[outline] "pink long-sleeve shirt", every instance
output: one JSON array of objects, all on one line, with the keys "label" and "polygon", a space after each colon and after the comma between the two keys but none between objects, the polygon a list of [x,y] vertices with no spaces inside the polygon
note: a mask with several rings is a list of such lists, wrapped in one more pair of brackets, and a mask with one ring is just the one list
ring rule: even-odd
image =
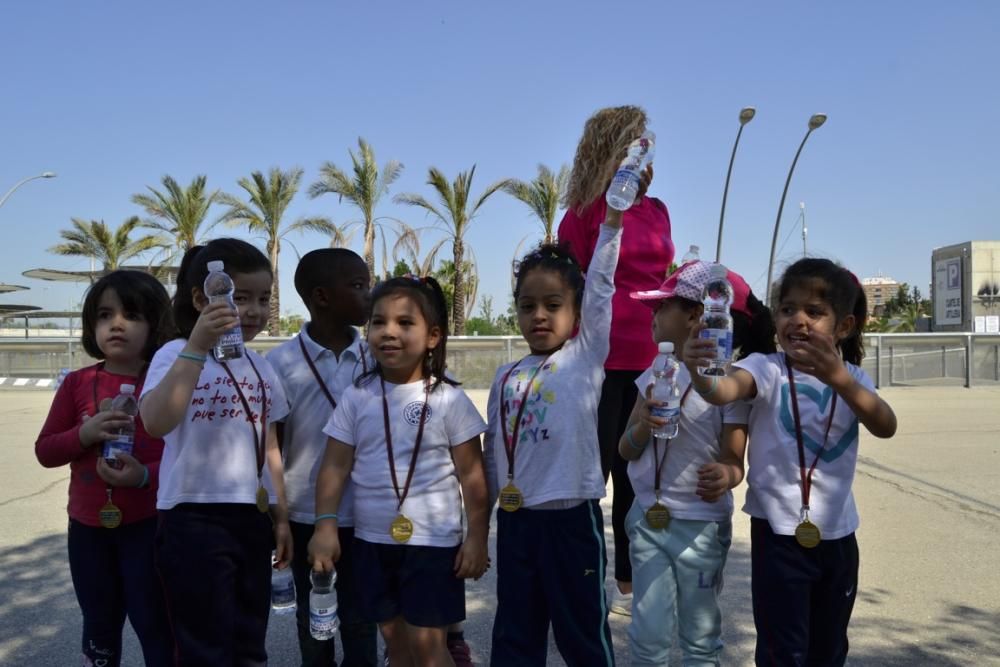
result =
[{"label": "pink long-sleeve shirt", "polygon": [[[610,352],[604,366],[609,370],[646,370],[656,353],[656,347],[651,337],[652,310],[642,303],[630,298],[630,292],[655,289],[662,284],[675,253],[668,210],[664,203],[656,198],[644,197],[624,213],[620,255],[614,279],[615,291],[612,301],[612,320],[610,338]],[[558,228],[559,240],[568,244],[574,255],[585,271],[589,265],[597,240],[600,226],[605,218],[607,207],[604,197],[600,197],[579,215],[571,210],[567,211]]]}]

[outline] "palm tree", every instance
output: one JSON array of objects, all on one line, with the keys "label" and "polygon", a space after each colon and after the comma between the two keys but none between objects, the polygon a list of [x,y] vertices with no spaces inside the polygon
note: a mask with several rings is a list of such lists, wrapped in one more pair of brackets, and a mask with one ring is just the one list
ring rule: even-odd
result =
[{"label": "palm tree", "polygon": [[420,255],[421,249],[419,235],[420,230],[405,226],[402,230],[393,246],[392,257],[394,261],[398,263],[403,255],[403,259],[419,277],[431,275],[438,252],[447,240],[447,237],[441,239],[432,245],[425,256],[421,260]]},{"label": "palm tree", "polygon": [[486,200],[508,183],[506,179],[493,183],[470,205],[470,189],[476,168],[474,164],[470,171],[459,173],[453,183],[449,183],[441,171],[434,167],[429,168],[428,184],[436,191],[442,208],[438,208],[423,197],[415,194],[402,194],[395,197],[394,202],[420,207],[435,218],[435,222],[443,228],[453,244],[453,262],[455,269],[453,283],[453,292],[454,296],[452,318],[453,330],[456,336],[464,334],[465,308],[465,245],[464,238],[469,226]]},{"label": "palm tree", "polygon": [[325,162],[320,170],[320,179],[309,187],[309,194],[313,199],[325,194],[336,194],[341,202],[345,199],[359,209],[363,218],[357,222],[363,225],[364,235],[364,245],[363,254],[371,275],[375,275],[374,249],[376,228],[381,218],[375,217],[375,210],[382,196],[387,193],[389,187],[399,176],[403,168],[403,164],[395,160],[390,160],[379,170],[373,149],[364,139],[359,137],[358,142],[359,150],[357,154],[349,149],[354,174],[350,176],[331,162]]},{"label": "palm tree", "polygon": [[511,178],[503,188],[504,192],[525,203],[542,224],[544,243],[552,243],[555,237],[554,228],[557,214],[560,209],[560,203],[568,183],[570,174],[570,167],[564,164],[556,174],[544,164],[538,164],[538,174],[532,181],[528,182]]},{"label": "palm tree", "polygon": [[303,172],[301,168],[294,168],[286,172],[276,167],[271,169],[266,177],[261,171],[253,171],[250,178],[241,178],[237,183],[248,195],[249,201],[245,202],[230,194],[219,193],[218,201],[229,208],[218,220],[230,226],[245,226],[252,233],[266,236],[266,250],[272,266],[273,279],[268,321],[269,335],[280,335],[280,301],[278,263],[282,238],[291,232],[312,231],[333,235],[337,229],[330,220],[321,217],[301,218],[282,228],[282,220],[289,204],[298,191]]},{"label": "palm tree", "polygon": [[164,192],[147,185],[150,194],[138,193],[133,195],[131,201],[143,208],[152,219],[142,222],[143,226],[167,233],[173,240],[173,246],[176,251],[168,258],[167,263],[171,263],[175,254],[182,254],[200,242],[199,231],[207,216],[209,208],[218,200],[218,190],[206,192],[206,175],[197,175],[187,188],[183,188],[168,174],[162,177]]},{"label": "palm tree", "polygon": [[148,235],[133,240],[129,237],[142,223],[138,215],[127,218],[114,232],[102,221],[71,218],[72,229],[59,231],[64,242],[49,248],[49,252],[66,256],[88,257],[101,264],[104,273],[119,269],[128,260],[152,249],[164,247],[169,242],[161,236]]},{"label": "palm tree", "polygon": [[[479,282],[474,261],[465,260],[463,270],[464,282],[463,289],[465,300],[464,316],[467,320],[472,314],[476,302]],[[442,260],[436,270],[432,274],[441,285],[447,305],[453,309],[454,299],[454,279],[455,273],[453,260]]]}]

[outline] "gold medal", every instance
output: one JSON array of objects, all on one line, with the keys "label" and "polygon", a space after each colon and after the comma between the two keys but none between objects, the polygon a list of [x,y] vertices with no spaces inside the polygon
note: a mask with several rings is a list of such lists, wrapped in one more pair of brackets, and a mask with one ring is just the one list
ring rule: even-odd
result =
[{"label": "gold medal", "polygon": [[258,510],[263,513],[267,512],[269,508],[269,497],[267,491],[261,486],[259,486],[256,495],[256,505]]},{"label": "gold medal", "polygon": [[821,534],[819,528],[806,518],[795,528],[795,539],[802,547],[811,549],[817,546],[821,540]]},{"label": "gold medal", "polygon": [[646,511],[645,516],[648,525],[655,530],[662,530],[666,529],[670,521],[670,513],[667,507],[658,501]]},{"label": "gold medal", "polygon": [[523,504],[523,496],[519,489],[510,481],[506,486],[501,489],[499,493],[499,505],[501,509],[507,512],[513,512],[518,510]]},{"label": "gold medal", "polygon": [[390,535],[396,542],[405,543],[409,541],[413,533],[413,525],[412,521],[400,513],[393,521],[390,528]]},{"label": "gold medal", "polygon": [[100,509],[98,514],[100,525],[105,528],[112,529],[116,528],[122,523],[122,511],[115,505],[110,500]]}]

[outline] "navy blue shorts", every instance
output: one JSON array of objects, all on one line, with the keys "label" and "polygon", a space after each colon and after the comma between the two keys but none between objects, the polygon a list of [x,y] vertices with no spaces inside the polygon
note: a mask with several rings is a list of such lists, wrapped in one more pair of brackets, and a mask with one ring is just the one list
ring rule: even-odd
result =
[{"label": "navy blue shorts", "polygon": [[401,615],[409,625],[424,627],[442,627],[465,620],[465,581],[455,576],[454,563],[460,547],[441,547],[379,544],[355,538],[353,555],[360,613],[368,622],[385,623]]}]

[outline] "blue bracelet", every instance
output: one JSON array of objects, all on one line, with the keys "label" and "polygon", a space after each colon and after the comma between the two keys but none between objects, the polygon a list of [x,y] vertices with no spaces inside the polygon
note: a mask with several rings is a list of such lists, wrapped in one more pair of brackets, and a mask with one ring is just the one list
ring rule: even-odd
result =
[{"label": "blue bracelet", "polygon": [[207,355],[199,355],[191,353],[181,352],[176,356],[179,358],[188,360],[199,364],[204,365],[207,359]]},{"label": "blue bracelet", "polygon": [[137,488],[144,488],[148,485],[149,479],[149,470],[148,466],[143,466],[144,470],[143,480],[137,485]]},{"label": "blue bracelet", "polygon": [[636,425],[634,425],[627,430],[628,444],[635,450],[641,452],[643,451],[646,445],[644,444],[640,446],[636,444],[633,438],[633,431]]},{"label": "blue bracelet", "polygon": [[338,520],[339,516],[335,513],[328,513],[322,514],[316,516],[314,520],[314,524],[318,523],[323,520],[330,519],[334,520]]},{"label": "blue bracelet", "polygon": [[712,376],[712,381],[711,386],[708,390],[704,391],[696,387],[696,390],[699,395],[703,397],[709,396],[715,392],[718,386],[719,380],[718,376]]}]

